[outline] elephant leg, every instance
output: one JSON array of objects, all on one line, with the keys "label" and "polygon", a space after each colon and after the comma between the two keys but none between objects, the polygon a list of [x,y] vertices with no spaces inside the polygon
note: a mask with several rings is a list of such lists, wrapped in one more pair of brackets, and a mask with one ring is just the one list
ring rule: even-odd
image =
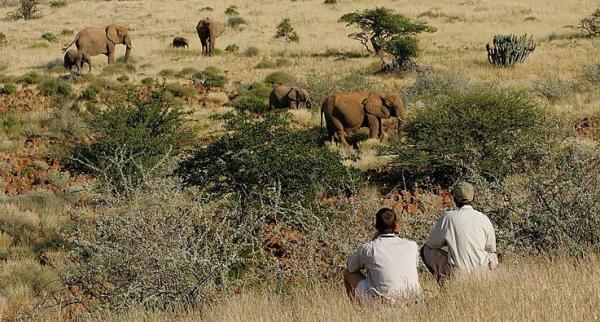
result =
[{"label": "elephant leg", "polygon": [[292,100],[290,100],[289,105],[290,109],[296,109],[298,108],[297,103],[296,101]]},{"label": "elephant leg", "polygon": [[377,116],[369,114],[367,114],[368,125],[370,133],[370,137],[371,139],[378,138],[380,135],[380,120]]},{"label": "elephant leg", "polygon": [[379,119],[379,137],[382,142],[386,140],[387,138],[387,136],[384,130],[383,123],[383,121],[380,117]]},{"label": "elephant leg", "polygon": [[337,119],[336,118],[332,118],[331,120],[332,126],[339,139],[341,144],[345,146],[349,146],[348,142],[346,141],[344,127],[342,123]]}]

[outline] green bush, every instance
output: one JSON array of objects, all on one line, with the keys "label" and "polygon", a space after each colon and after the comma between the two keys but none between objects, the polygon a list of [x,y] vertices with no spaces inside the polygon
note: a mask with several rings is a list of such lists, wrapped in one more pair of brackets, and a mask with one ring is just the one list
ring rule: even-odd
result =
[{"label": "green bush", "polygon": [[205,7],[201,8],[200,7],[199,11],[213,11],[214,9],[212,7],[208,6]]},{"label": "green bush", "polygon": [[160,71],[158,75],[161,77],[168,78],[174,77],[177,73],[174,69],[170,69],[164,69]]},{"label": "green bush", "polygon": [[231,53],[238,52],[240,48],[237,44],[230,44],[226,46],[225,51]]},{"label": "green bush", "polygon": [[208,67],[201,72],[197,72],[192,75],[192,78],[196,81],[207,87],[224,87],[228,81],[227,76],[223,75],[221,71],[214,67]]},{"label": "green bush", "polygon": [[527,167],[522,175],[511,177],[495,184],[482,183],[478,197],[478,203],[496,226],[497,237],[503,251],[531,255],[553,256],[566,254],[580,256],[596,253],[600,250],[600,183],[600,154],[597,147],[591,147],[576,141],[568,142],[558,150],[547,150],[540,165]]},{"label": "green bush", "polygon": [[6,44],[7,42],[7,38],[6,34],[5,34],[2,32],[0,32],[0,45]]},{"label": "green bush", "polygon": [[553,80],[545,80],[534,83],[534,89],[535,93],[543,97],[552,102],[556,102],[571,96],[576,89],[576,84],[567,81]]},{"label": "green bush", "polygon": [[337,0],[325,0],[324,3],[325,4],[337,4]]},{"label": "green bush", "polygon": [[90,100],[90,101],[95,99],[97,95],[103,92],[103,88],[94,84],[90,84],[89,86],[84,89],[81,93],[81,98],[85,100]]},{"label": "green bush", "polygon": [[128,76],[124,74],[120,76],[115,79],[121,83],[127,83],[129,80],[129,76]]},{"label": "green bush", "polygon": [[452,73],[426,72],[419,75],[414,83],[404,89],[404,93],[409,101],[416,101],[420,99],[433,99],[450,92],[462,92],[469,89],[473,86],[472,82],[465,75],[457,73]]},{"label": "green bush", "polygon": [[178,83],[170,83],[165,85],[165,89],[176,97],[189,97],[194,96],[198,93],[194,87],[182,85]]},{"label": "green bush", "polygon": [[285,18],[277,25],[276,30],[275,39],[282,39],[287,42],[299,42],[299,37],[291,24],[291,22],[289,18]]},{"label": "green bush", "polygon": [[308,207],[315,201],[318,196],[336,194],[344,191],[356,178],[356,172],[342,165],[340,155],[324,146],[320,142],[322,134],[318,128],[299,130],[292,129],[290,117],[278,113],[266,114],[259,122],[254,122],[244,115],[230,116],[227,123],[228,134],[207,147],[200,148],[189,158],[183,162],[177,172],[182,176],[187,184],[203,187],[217,195],[232,192],[240,193],[251,201],[258,195],[268,199],[265,193],[271,191],[278,191],[287,203],[300,203]]},{"label": "green bush", "polygon": [[61,31],[61,35],[64,36],[70,36],[74,34],[74,31],[71,29],[64,29]]},{"label": "green bush", "polygon": [[232,107],[241,112],[245,112],[260,113],[267,111],[267,105],[264,99],[255,96],[249,95],[240,95],[231,103]]},{"label": "green bush", "polygon": [[10,95],[11,94],[16,93],[17,89],[16,85],[13,83],[8,83],[6,84],[0,88],[0,94],[6,95]]},{"label": "green bush", "polygon": [[258,48],[251,46],[252,47],[248,47],[244,52],[244,55],[247,57],[253,57],[258,56],[258,55],[260,52]]},{"label": "green bush", "polygon": [[45,66],[48,72],[60,73],[65,71],[63,58],[62,59],[58,58],[60,59],[55,59],[47,63],[46,66]]},{"label": "green bush", "polygon": [[41,76],[35,72],[30,72],[20,78],[20,82],[31,85],[32,84],[36,84],[40,83],[43,79],[46,79],[42,76]]},{"label": "green bush", "polygon": [[41,37],[42,38],[49,42],[56,42],[57,38],[53,33],[49,32],[45,32]]},{"label": "green bush", "polygon": [[225,11],[225,15],[234,16],[239,15],[238,7],[234,5],[230,5]]},{"label": "green bush", "polygon": [[55,0],[50,2],[50,7],[55,8],[60,8],[65,7],[67,6],[67,2],[64,0]]},{"label": "green bush", "polygon": [[393,56],[393,60],[392,64],[395,64],[394,70],[400,69],[405,67],[407,63],[410,63],[412,58],[417,57],[419,53],[418,42],[416,38],[412,36],[396,36],[391,39],[385,43],[383,50]]},{"label": "green bush", "polygon": [[253,96],[261,99],[266,101],[269,97],[272,87],[262,82],[257,82],[250,84],[242,84],[240,88],[240,96]]},{"label": "green bush", "polygon": [[72,91],[71,85],[68,81],[61,79],[48,79],[41,82],[38,86],[39,91],[44,95],[49,96],[67,96],[71,95]]},{"label": "green bush", "polygon": [[356,71],[351,71],[344,76],[340,75],[320,74],[313,73],[308,75],[305,80],[299,83],[298,86],[305,89],[310,93],[312,101],[320,103],[329,95],[336,92],[371,91],[369,90],[387,90],[381,84],[370,79],[364,75]]},{"label": "green bush", "polygon": [[537,162],[540,152],[551,143],[545,132],[544,121],[549,117],[522,92],[500,89],[487,86],[475,86],[463,92],[450,92],[432,101],[431,106],[419,108],[414,111],[406,124],[407,143],[396,143],[393,154],[397,156],[396,170],[417,179],[429,179],[439,183],[448,184],[464,175],[477,173],[492,181],[510,174],[519,172],[525,163]]},{"label": "green bush", "polygon": [[22,126],[22,122],[19,113],[16,109],[12,108],[1,114],[0,115],[0,130],[4,133],[11,135],[17,135],[21,132]]},{"label": "green bush", "polygon": [[192,75],[197,72],[199,71],[194,68],[190,67],[187,67],[182,69],[174,75],[179,78],[184,78]]},{"label": "green bush", "polygon": [[269,60],[264,60],[260,62],[254,67],[257,69],[270,69],[275,68],[277,67],[276,63]]},{"label": "green bush", "polygon": [[276,71],[269,74],[265,77],[264,82],[271,85],[279,84],[292,85],[296,82],[296,80],[294,76],[285,72],[280,71]]},{"label": "green bush", "polygon": [[228,18],[227,23],[228,26],[232,28],[234,28],[247,24],[247,22],[244,18],[237,16],[232,17]]},{"label": "green bush", "polygon": [[591,63],[585,66],[584,67],[583,72],[583,76],[582,74],[584,80],[589,83],[596,86],[600,85],[600,62],[594,62],[596,63]]},{"label": "green bush", "polygon": [[90,173],[107,185],[111,189],[115,191],[123,191],[133,188],[142,181],[145,169],[153,169],[166,155],[175,155],[181,151],[192,135],[184,125],[184,113],[167,99],[164,88],[151,93],[150,97],[144,100],[134,97],[129,97],[128,101],[108,108],[106,111],[93,114],[89,123],[93,131],[95,140],[88,144],[81,145],[73,151],[71,167],[72,171]]}]

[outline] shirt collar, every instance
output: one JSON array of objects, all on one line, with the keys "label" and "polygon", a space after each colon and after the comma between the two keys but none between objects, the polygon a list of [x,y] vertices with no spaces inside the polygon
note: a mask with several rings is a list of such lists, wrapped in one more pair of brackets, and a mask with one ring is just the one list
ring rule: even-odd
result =
[{"label": "shirt collar", "polygon": [[379,238],[381,238],[396,237],[396,235],[392,233],[387,233],[385,234],[381,234],[380,233]]},{"label": "shirt collar", "polygon": [[474,208],[470,205],[464,205],[459,209],[472,209]]}]

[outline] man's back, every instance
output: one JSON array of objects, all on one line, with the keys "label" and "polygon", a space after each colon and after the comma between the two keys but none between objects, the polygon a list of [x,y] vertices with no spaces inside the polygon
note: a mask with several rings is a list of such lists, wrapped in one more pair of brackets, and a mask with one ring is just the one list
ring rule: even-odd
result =
[{"label": "man's back", "polygon": [[449,255],[448,261],[452,266],[469,270],[481,267],[487,267],[489,262],[489,252],[496,252],[496,247],[494,229],[488,217],[481,213],[475,210],[470,205],[465,205],[459,209],[445,212],[440,218],[431,234],[427,244],[433,248],[439,248],[443,246],[447,246]]},{"label": "man's back", "polygon": [[365,267],[369,273],[367,277],[369,288],[368,292],[391,298],[389,297],[419,295],[421,291],[418,279],[417,265],[418,261],[418,247],[416,243],[412,241],[400,238],[392,234],[383,234],[374,240],[359,247],[356,252],[348,261],[348,270],[355,271]]}]

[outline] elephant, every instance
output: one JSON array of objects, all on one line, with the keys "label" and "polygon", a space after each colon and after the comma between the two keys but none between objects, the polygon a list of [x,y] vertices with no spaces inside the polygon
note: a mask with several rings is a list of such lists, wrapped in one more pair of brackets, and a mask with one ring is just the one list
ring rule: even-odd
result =
[{"label": "elephant", "polygon": [[299,104],[304,103],[310,109],[312,104],[311,102],[309,93],[305,89],[297,87],[292,87],[281,85],[275,85],[272,90],[269,97],[269,107],[277,109],[286,108],[297,109]]},{"label": "elephant", "polygon": [[73,67],[77,68],[75,74],[80,74],[84,63],[88,63],[87,64],[89,68],[89,72],[91,72],[91,59],[89,55],[80,50],[70,49],[65,53],[64,58],[64,67],[70,71],[72,76],[74,75],[73,71]]},{"label": "elephant", "polygon": [[322,103],[321,118],[321,128],[323,125],[323,118],[325,118],[328,135],[332,142],[336,134],[340,141],[344,146],[348,146],[345,136],[345,130],[357,129],[361,127],[368,127],[370,132],[370,139],[379,137],[382,141],[386,136],[383,129],[381,119],[387,119],[393,116],[398,118],[398,132],[401,128],[401,124],[405,122],[405,109],[402,97],[392,93],[375,91],[371,92],[349,92],[333,94],[324,99]]},{"label": "elephant", "polygon": [[80,31],[72,42],[64,47],[62,51],[66,51],[74,42],[78,50],[82,51],[91,56],[103,54],[108,57],[108,63],[110,64],[115,62],[115,49],[116,45],[121,44],[126,45],[126,51],[124,61],[127,62],[133,47],[132,44],[131,36],[127,28],[119,25],[111,24],[104,28],[94,27],[87,27]]},{"label": "elephant", "polygon": [[187,38],[183,37],[174,37],[172,41],[172,47],[177,48],[189,48],[189,43]]},{"label": "elephant", "polygon": [[221,22],[213,21],[208,17],[205,18],[200,20],[196,27],[197,33],[201,43],[202,47],[202,53],[206,55],[211,56],[213,51],[215,47],[216,39],[223,34],[224,30],[224,26]]}]

